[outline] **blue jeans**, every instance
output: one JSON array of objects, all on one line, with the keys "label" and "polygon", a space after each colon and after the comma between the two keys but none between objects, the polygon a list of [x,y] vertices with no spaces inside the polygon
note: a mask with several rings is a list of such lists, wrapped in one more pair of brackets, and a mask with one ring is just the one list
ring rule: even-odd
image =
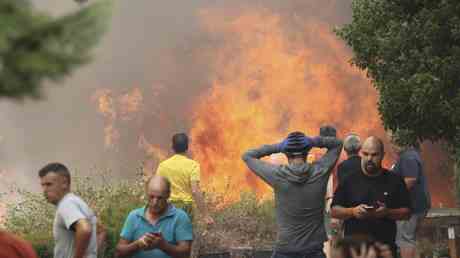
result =
[{"label": "blue jeans", "polygon": [[307,250],[300,252],[280,252],[275,250],[273,253],[271,258],[326,258],[326,257],[323,251],[323,246],[321,243],[321,245],[313,247]]}]

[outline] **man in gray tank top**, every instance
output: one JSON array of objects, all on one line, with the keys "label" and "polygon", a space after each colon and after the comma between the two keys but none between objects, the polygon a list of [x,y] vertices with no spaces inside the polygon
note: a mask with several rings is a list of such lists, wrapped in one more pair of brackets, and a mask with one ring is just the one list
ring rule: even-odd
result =
[{"label": "man in gray tank top", "polygon": [[55,241],[54,258],[97,258],[97,247],[96,228],[97,222],[95,214],[81,198],[70,192],[71,177],[68,169],[63,164],[57,163],[51,163],[43,167],[39,172],[40,181],[46,199],[50,203],[57,206],[53,227],[53,234]]}]

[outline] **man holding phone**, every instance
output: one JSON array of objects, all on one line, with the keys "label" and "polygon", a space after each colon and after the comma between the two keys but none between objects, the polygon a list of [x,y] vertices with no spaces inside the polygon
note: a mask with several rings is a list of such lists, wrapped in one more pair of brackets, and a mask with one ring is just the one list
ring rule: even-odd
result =
[{"label": "man holding phone", "polygon": [[148,179],[145,186],[147,201],[148,201],[146,206],[134,210],[128,215],[120,235],[120,239],[116,248],[116,257],[153,258],[189,257],[191,252],[191,246],[193,238],[192,227],[191,221],[186,212],[176,207],[168,202],[171,190],[171,183],[166,177],[155,175]]},{"label": "man holding phone", "polygon": [[380,242],[390,245],[394,254],[396,250],[395,240],[396,234],[396,221],[408,219],[410,215],[410,196],[402,178],[389,172],[381,166],[384,155],[384,146],[382,141],[376,137],[369,137],[364,143],[361,150],[362,161],[360,170],[346,178],[343,183],[339,185],[333,199],[331,212],[332,217],[344,220],[344,232],[345,236],[361,235],[366,235]]}]

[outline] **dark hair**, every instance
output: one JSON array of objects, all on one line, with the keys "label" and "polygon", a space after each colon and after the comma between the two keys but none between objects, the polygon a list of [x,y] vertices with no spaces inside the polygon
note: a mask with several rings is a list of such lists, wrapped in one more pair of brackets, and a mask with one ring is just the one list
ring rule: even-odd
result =
[{"label": "dark hair", "polygon": [[176,133],[172,138],[172,147],[175,153],[183,153],[187,151],[188,149],[188,141],[189,143],[188,136],[184,133]]},{"label": "dark hair", "polygon": [[49,163],[41,169],[39,170],[38,174],[40,178],[41,178],[52,172],[57,174],[66,178],[70,186],[71,180],[71,178],[70,173],[67,167],[64,165],[60,163]]}]

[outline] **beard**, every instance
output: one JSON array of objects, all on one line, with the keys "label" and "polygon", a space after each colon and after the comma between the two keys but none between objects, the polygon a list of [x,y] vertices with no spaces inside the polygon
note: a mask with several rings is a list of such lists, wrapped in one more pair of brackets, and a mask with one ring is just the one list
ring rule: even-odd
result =
[{"label": "beard", "polygon": [[370,161],[369,161],[365,163],[364,169],[368,174],[372,175],[376,175],[379,171],[379,166],[377,166],[374,162]]}]

